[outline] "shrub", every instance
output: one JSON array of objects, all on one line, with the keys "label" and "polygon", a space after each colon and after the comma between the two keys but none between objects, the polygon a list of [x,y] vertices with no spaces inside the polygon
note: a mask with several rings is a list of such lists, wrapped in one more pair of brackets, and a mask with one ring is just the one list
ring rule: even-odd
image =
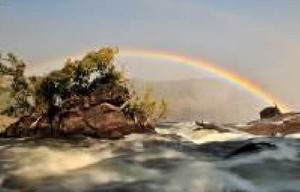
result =
[{"label": "shrub", "polygon": [[158,101],[153,95],[151,90],[147,90],[141,97],[135,94],[134,95],[134,96],[125,103],[124,104],[121,108],[125,113],[130,115],[133,116],[137,115],[140,113],[145,115],[152,120],[156,121],[157,120],[164,117],[166,115],[167,109],[167,103],[165,99],[162,99]]}]

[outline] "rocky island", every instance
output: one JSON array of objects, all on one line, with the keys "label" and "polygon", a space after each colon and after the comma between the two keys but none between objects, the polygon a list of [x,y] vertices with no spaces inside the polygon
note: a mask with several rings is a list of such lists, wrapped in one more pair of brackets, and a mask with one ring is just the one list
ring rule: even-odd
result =
[{"label": "rocky island", "polygon": [[139,96],[132,91],[129,87],[130,82],[124,75],[114,64],[114,58],[118,50],[111,48],[103,48],[97,51],[89,53],[81,60],[72,61],[68,60],[62,69],[50,72],[47,76],[33,76],[28,78],[24,76],[25,65],[23,61],[18,59],[14,56],[9,54],[7,59],[8,63],[0,62],[0,74],[12,77],[11,85],[12,89],[10,94],[12,99],[11,103],[2,113],[9,116],[13,116],[18,119],[6,128],[0,135],[2,137],[66,137],[78,135],[110,139],[117,139],[122,137],[131,133],[149,133],[154,132],[154,121],[164,114],[166,108],[166,104],[164,100],[159,103],[153,99],[148,91],[143,97]]},{"label": "rocky island", "polygon": [[237,131],[248,133],[254,135],[264,136],[271,137],[281,137],[292,134],[296,134],[300,133],[300,113],[295,112],[283,113],[280,110],[277,106],[271,106],[263,109],[260,113],[260,119],[250,122],[246,124],[237,126],[236,124],[224,125],[218,125],[213,123],[207,122],[203,122],[195,121],[195,123],[198,127],[193,131],[206,130],[212,130],[216,131],[220,133],[227,133]]},{"label": "rocky island", "polygon": [[246,128],[242,130],[248,133],[256,135],[271,136],[285,136],[287,135],[300,133],[300,113],[293,112],[287,113],[283,113],[279,110],[277,106],[273,107],[268,107],[261,111],[260,114],[260,120],[254,121],[248,123]]}]

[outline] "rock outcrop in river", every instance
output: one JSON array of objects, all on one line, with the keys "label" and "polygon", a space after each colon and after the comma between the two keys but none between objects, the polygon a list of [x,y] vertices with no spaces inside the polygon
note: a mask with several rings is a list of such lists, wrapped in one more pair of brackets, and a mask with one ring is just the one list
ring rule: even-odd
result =
[{"label": "rock outcrop in river", "polygon": [[258,121],[250,122],[246,128],[242,130],[246,132],[257,135],[272,136],[284,136],[286,135],[300,133],[300,113],[287,113],[283,114],[277,115],[274,117],[266,119],[262,119]]},{"label": "rock outcrop in river", "polygon": [[34,114],[22,117],[16,122],[10,125],[1,135],[3,137],[50,137],[54,136],[58,137],[63,136],[82,135],[101,138],[116,139],[123,137],[125,135],[132,133],[145,133],[154,132],[154,126],[143,113],[137,113],[133,115],[129,115],[123,112],[117,105],[121,103],[127,98],[127,93],[120,90],[110,91],[113,90],[109,87],[106,89],[97,90],[87,98],[83,99],[79,99],[68,100],[66,103],[70,109],[64,109],[56,113],[51,124],[47,114]]},{"label": "rock outcrop in river", "polygon": [[102,48],[99,50],[87,53],[82,59],[76,60],[67,60],[61,69],[55,70],[44,76],[38,76],[26,77],[24,73],[26,65],[23,61],[18,59],[12,55],[8,55],[6,60],[11,62],[5,62],[0,59],[0,73],[13,80],[8,82],[12,88],[9,92],[11,98],[8,106],[0,113],[4,115],[20,118],[7,127],[0,135],[3,137],[67,137],[75,135],[82,135],[100,138],[115,139],[119,138],[131,133],[145,133],[154,132],[154,127],[153,122],[157,119],[163,116],[166,109],[166,102],[163,100],[159,102],[151,96],[150,92],[146,92],[144,96],[138,95],[131,89],[129,80],[125,75],[115,64],[115,57],[118,52],[117,48]]},{"label": "rock outcrop in river", "polygon": [[255,135],[270,136],[283,136],[300,133],[300,113],[291,112],[289,113],[281,113],[279,109],[275,106],[276,107],[267,107],[260,112],[260,120],[252,121],[245,125],[237,126],[235,124],[225,125],[217,125],[213,123],[208,123],[194,122],[199,127],[195,129],[195,131],[206,130],[213,130],[222,133],[231,132],[236,130],[248,133]]}]

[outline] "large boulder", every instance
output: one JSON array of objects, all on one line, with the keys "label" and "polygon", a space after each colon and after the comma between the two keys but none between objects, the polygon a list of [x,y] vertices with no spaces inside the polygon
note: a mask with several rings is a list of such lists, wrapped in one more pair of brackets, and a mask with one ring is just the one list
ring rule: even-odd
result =
[{"label": "large boulder", "polygon": [[76,110],[69,110],[67,111],[63,111],[58,114],[55,119],[53,124],[55,128],[55,131],[56,135],[67,136],[75,135],[79,134],[83,134],[83,131],[87,125],[86,124],[83,119],[82,113],[80,111]]},{"label": "large boulder", "polygon": [[22,117],[15,123],[9,126],[1,135],[5,137],[50,137],[54,136],[59,137],[61,136],[66,137],[76,135],[82,135],[101,138],[113,139],[117,139],[132,133],[145,133],[154,132],[154,127],[152,123],[148,121],[145,116],[141,115],[134,118],[123,113],[119,107],[106,103],[95,105],[79,110],[67,110],[59,112],[54,118],[51,126],[48,119],[45,115],[40,116],[36,115]]},{"label": "large boulder", "polygon": [[272,107],[267,107],[263,109],[260,113],[260,119],[266,119],[273,118],[277,116],[282,114],[280,110],[277,106],[270,106]]},{"label": "large boulder", "polygon": [[120,109],[107,103],[102,104],[94,106],[83,112],[84,120],[88,126],[94,133],[97,137],[116,137],[116,135],[125,135],[136,131],[134,130],[139,130],[139,126],[135,123],[133,119],[127,117],[124,113],[120,111]]},{"label": "large boulder", "polygon": [[62,135],[66,135],[81,134],[94,137],[105,138],[109,138],[114,139],[122,137],[131,133],[139,133],[154,132],[154,126],[144,120],[140,118],[136,121],[131,117],[126,115],[117,107],[107,103],[104,103],[99,105],[95,105],[81,111],[72,111],[62,112],[59,116],[59,131]]},{"label": "large boulder", "polygon": [[18,120],[7,127],[0,135],[2,137],[16,137],[20,138],[27,137],[43,137],[52,135],[52,130],[48,120],[47,116],[43,115],[33,114],[31,115],[23,116],[18,119]]},{"label": "large boulder", "polygon": [[109,84],[110,83],[106,84],[102,84],[101,86],[95,86],[97,87],[93,90],[89,96],[89,103],[92,105],[102,103],[109,103],[116,106],[120,106],[124,104],[129,98],[130,100],[130,94],[127,88],[123,86],[119,85]]}]

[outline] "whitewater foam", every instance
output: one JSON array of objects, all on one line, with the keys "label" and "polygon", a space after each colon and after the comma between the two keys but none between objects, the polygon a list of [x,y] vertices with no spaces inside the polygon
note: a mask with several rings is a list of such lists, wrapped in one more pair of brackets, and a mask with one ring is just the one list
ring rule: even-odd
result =
[{"label": "whitewater foam", "polygon": [[276,145],[277,149],[273,150],[272,149],[268,150],[264,150],[260,152],[254,154],[244,155],[239,156],[235,158],[228,159],[225,161],[220,161],[218,164],[222,167],[234,167],[245,164],[253,164],[262,163],[262,162],[267,160],[284,161],[297,161],[298,159],[298,151],[292,146],[288,145],[284,143],[276,143]]},{"label": "whitewater foam", "polygon": [[256,186],[249,181],[245,180],[234,174],[217,169],[212,163],[202,162],[198,162],[183,167],[177,170],[171,177],[171,179],[165,189],[168,192],[183,192],[181,191],[190,192],[197,192],[201,191],[206,192],[216,192],[237,191],[258,192],[259,190]]},{"label": "whitewater foam", "polygon": [[[297,181],[299,175],[298,171],[300,145],[298,141],[294,139],[258,137],[235,130],[231,133],[219,133],[213,130],[205,130],[195,131],[196,125],[191,122],[169,124],[168,126],[157,127],[158,134],[148,135],[131,134],[122,139],[114,141],[103,141],[95,139],[86,139],[81,143],[65,141],[60,145],[61,141],[53,140],[45,141],[25,140],[14,145],[14,140],[9,141],[0,148],[3,159],[0,163],[0,169],[4,172],[0,176],[0,191],[21,191],[23,186],[38,192],[73,191],[83,192],[101,190],[104,185],[108,191],[130,191],[135,192],[142,191],[182,192],[280,192],[287,191],[296,192],[300,187]],[[224,159],[224,155],[250,142],[266,142],[276,145],[276,149],[268,149],[250,154],[245,153]],[[25,179],[21,186],[17,186],[20,179]],[[214,141],[225,141],[223,143]]]},{"label": "whitewater foam", "polygon": [[108,158],[112,156],[111,152],[107,150],[97,154],[89,151],[74,149],[63,150],[53,149],[46,147],[29,148],[25,148],[17,147],[10,151],[13,157],[13,161],[15,161],[18,168],[12,172],[14,174],[32,178],[37,177],[62,174],[66,172],[84,167],[90,165],[99,161],[103,159]]},{"label": "whitewater foam", "polygon": [[215,130],[194,130],[199,127],[193,122],[180,122],[182,123],[177,123],[173,125],[168,128],[163,128],[165,129],[158,128],[156,129],[159,133],[164,134],[175,134],[180,136],[184,139],[188,141],[191,141],[197,144],[201,144],[218,141],[232,141],[236,140],[237,141],[260,137],[240,131],[237,129],[229,128],[227,128],[232,130],[231,132],[225,133],[221,133]]}]

